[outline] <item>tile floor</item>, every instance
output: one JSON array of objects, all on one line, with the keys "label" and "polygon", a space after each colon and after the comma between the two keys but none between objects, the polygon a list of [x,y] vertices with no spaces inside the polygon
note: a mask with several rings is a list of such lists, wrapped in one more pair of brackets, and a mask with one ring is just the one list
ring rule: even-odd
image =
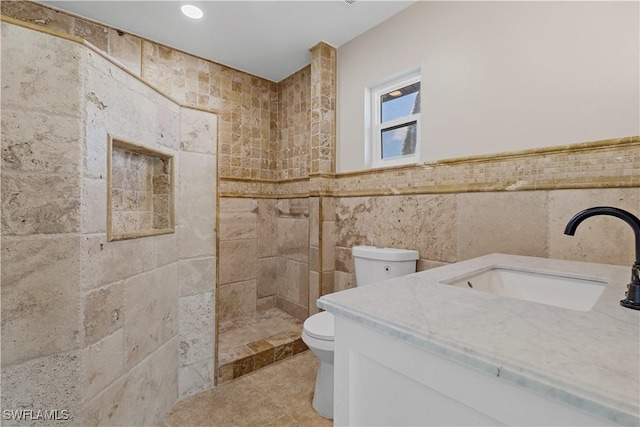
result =
[{"label": "tile floor", "polygon": [[218,386],[211,390],[203,392],[177,403],[170,414],[162,422],[159,427],[169,427],[222,426],[226,427],[243,426],[302,426],[317,427],[333,426],[332,421],[319,416],[311,406],[318,360],[309,350]]},{"label": "tile floor", "polygon": [[244,317],[221,322],[219,326],[217,383],[219,384],[241,376],[273,363],[290,357],[307,349],[306,345],[301,341],[302,324],[300,320],[277,308],[273,308]]}]

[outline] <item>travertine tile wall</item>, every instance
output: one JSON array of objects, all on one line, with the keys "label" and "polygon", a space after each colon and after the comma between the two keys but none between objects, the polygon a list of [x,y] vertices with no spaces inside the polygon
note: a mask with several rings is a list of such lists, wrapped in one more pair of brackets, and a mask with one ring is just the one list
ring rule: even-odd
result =
[{"label": "travertine tile wall", "polygon": [[310,141],[311,147],[310,174],[325,174],[335,172],[335,147],[336,129],[335,124],[337,84],[337,50],[333,47],[324,42],[320,42],[311,48],[312,59],[311,64],[311,136]]},{"label": "travertine tile wall", "polygon": [[309,141],[310,137],[311,116],[310,103],[311,87],[310,89],[311,67],[307,66],[284,80],[278,83],[279,97],[279,110],[278,127],[279,131],[278,148],[276,160],[278,174],[277,179],[284,179],[308,177],[309,173],[310,147]]},{"label": "travertine tile wall", "polygon": [[241,198],[220,198],[219,260],[218,303],[220,321],[224,321],[250,314],[255,313],[257,305],[258,286],[258,218],[259,204],[255,199]]},{"label": "travertine tile wall", "polygon": [[278,257],[276,275],[276,306],[297,318],[303,320],[308,317],[309,280],[309,199],[304,197],[299,199],[279,199],[275,204],[277,231],[277,245]]},{"label": "travertine tile wall", "polygon": [[[67,408],[75,425],[148,425],[157,423],[179,397],[210,387],[213,382],[214,328],[216,115],[183,109],[82,44],[2,22],[2,134],[2,244],[5,249],[2,259],[2,409],[19,409],[28,401],[32,409]],[[175,234],[112,242],[106,240],[106,164],[108,133],[175,155],[178,173],[177,203],[179,207]]]},{"label": "travertine tile wall", "polygon": [[[2,23],[1,30],[2,42],[2,99],[1,241],[2,367],[2,409],[19,409],[32,404],[34,409],[56,408],[67,409],[72,423],[82,423],[82,396],[84,331],[78,320],[82,312],[80,298],[83,218],[81,201],[83,189],[82,177],[77,174],[84,162],[79,141],[83,139],[83,123],[84,111],[82,87],[84,76],[79,60],[83,55],[82,47],[65,41],[32,34],[27,30]],[[45,96],[37,89],[50,86],[54,88]],[[3,420],[3,425],[16,425],[17,421]],[[48,52],[58,53],[47,57]]]},{"label": "travertine tile wall", "polygon": [[213,110],[219,113],[219,173],[221,178],[229,177],[273,180],[279,178],[276,167],[278,128],[278,84],[147,40],[81,18],[72,16],[29,1],[1,1],[1,13],[5,15],[83,38],[111,56],[177,101],[185,105]]},{"label": "travertine tile wall", "polygon": [[277,146],[277,129],[278,97],[277,84],[164,46],[146,40],[142,41],[142,77],[183,104],[220,111],[219,174],[221,178],[228,177],[262,179],[275,179],[277,175],[275,157]]},{"label": "travertine tile wall", "polygon": [[[179,399],[210,388],[214,386],[215,366],[216,249],[216,187],[218,115],[182,106],[180,117],[180,149],[177,170],[176,225],[178,260],[179,305],[178,309],[179,329],[179,358],[178,385]],[[176,249],[164,248],[170,252]]]},{"label": "travertine tile wall", "polygon": [[305,319],[308,314],[308,247],[309,211],[307,199],[265,199],[231,198],[222,197],[220,201],[220,260],[219,297],[218,304],[220,322],[248,315],[271,308],[277,307],[298,318]]},{"label": "travertine tile wall", "polygon": [[258,199],[258,222],[257,226],[258,244],[258,253],[257,310],[260,311],[267,310],[276,306],[276,287],[278,260],[278,233],[277,214],[275,207],[278,201],[273,199]]},{"label": "travertine tile wall", "polygon": [[585,208],[601,205],[616,206],[637,214],[640,209],[640,192],[637,188],[621,188],[459,193],[451,194],[383,196],[337,198],[336,223],[335,291],[355,286],[351,247],[360,244],[405,248],[419,250],[418,271],[495,252],[630,266],[634,259],[634,235],[628,225],[614,218],[598,217],[591,218],[581,226],[574,237],[563,235],[564,227],[572,215]]}]

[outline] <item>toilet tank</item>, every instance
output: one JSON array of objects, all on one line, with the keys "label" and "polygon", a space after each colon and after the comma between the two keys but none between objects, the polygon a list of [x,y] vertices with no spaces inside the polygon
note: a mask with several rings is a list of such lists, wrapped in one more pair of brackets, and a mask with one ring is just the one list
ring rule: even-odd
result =
[{"label": "toilet tank", "polygon": [[416,261],[418,258],[418,252],[413,250],[367,246],[354,246],[352,249],[352,254],[354,261],[356,281],[356,286],[361,286],[413,273],[416,271]]}]

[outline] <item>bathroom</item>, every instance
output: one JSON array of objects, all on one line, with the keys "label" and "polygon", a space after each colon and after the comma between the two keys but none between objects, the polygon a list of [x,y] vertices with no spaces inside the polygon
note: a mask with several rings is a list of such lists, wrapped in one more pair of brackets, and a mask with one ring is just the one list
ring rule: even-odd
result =
[{"label": "bathroom", "polygon": [[[281,80],[271,81],[35,3],[2,1],[2,409],[69,409],[73,419],[63,425],[158,425],[178,402],[309,353],[300,339],[301,322],[318,311],[317,298],[355,286],[351,248],[360,244],[417,249],[419,272],[494,252],[627,266],[633,263],[633,235],[623,222],[593,217],[571,239],[561,233],[568,219],[581,208],[610,204],[640,215],[640,164],[638,4],[634,2],[519,3],[515,2],[416,2],[366,33],[336,48],[319,40],[310,49],[310,64]],[[154,149],[173,158],[175,211],[173,232],[113,241],[107,235],[107,135]],[[366,157],[362,88],[419,66],[423,95],[419,164],[372,170]]]}]

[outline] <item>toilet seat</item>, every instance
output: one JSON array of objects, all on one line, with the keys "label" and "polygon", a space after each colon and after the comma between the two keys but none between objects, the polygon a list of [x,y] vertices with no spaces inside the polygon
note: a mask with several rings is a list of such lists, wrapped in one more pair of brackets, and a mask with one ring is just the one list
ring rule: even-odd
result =
[{"label": "toilet seat", "polygon": [[330,313],[325,311],[312,315],[304,321],[303,327],[304,331],[311,337],[319,340],[328,341],[334,341],[334,316]]}]

